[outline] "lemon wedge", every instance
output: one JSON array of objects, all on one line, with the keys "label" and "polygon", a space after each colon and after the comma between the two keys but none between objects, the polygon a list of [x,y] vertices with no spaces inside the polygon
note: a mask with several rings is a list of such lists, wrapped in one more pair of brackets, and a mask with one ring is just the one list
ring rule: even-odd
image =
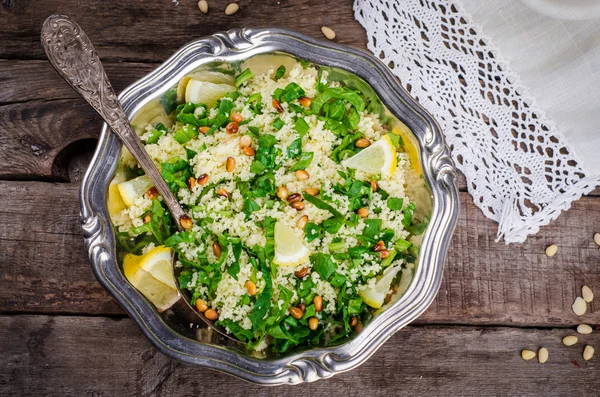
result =
[{"label": "lemon wedge", "polygon": [[184,77],[179,81],[177,89],[177,102],[182,104],[185,100],[186,89],[188,84],[191,80],[205,81],[217,84],[227,84],[233,87],[235,80],[234,76],[212,71],[200,71],[188,75]]},{"label": "lemon wedge", "polygon": [[143,175],[128,181],[122,182],[117,185],[122,200],[126,206],[130,206],[134,203],[136,199],[144,195],[147,190],[154,185],[148,176]]},{"label": "lemon wedge", "polygon": [[393,281],[397,274],[401,270],[401,266],[397,266],[388,268],[384,271],[383,276],[379,276],[374,286],[370,288],[359,290],[358,294],[368,306],[378,309],[382,306],[386,297],[390,290],[392,281]]},{"label": "lemon wedge", "polygon": [[110,217],[114,218],[124,210],[127,206],[121,197],[118,187],[118,183],[111,183],[109,186],[108,192],[107,207]]},{"label": "lemon wedge", "polygon": [[123,268],[125,276],[131,284],[156,306],[158,311],[161,312],[169,308],[181,298],[176,288],[174,279],[171,268],[171,258],[172,254],[171,249],[161,246],[153,249],[145,255],[141,256],[130,254],[125,255],[123,264]]},{"label": "lemon wedge", "polygon": [[274,229],[274,237],[275,253],[273,263],[280,266],[296,266],[304,262],[309,258],[310,250],[303,244],[302,239],[294,232],[292,228],[280,222],[276,222]]},{"label": "lemon wedge", "polygon": [[214,83],[200,80],[190,79],[185,89],[185,101],[189,103],[190,102],[196,104],[205,104],[210,108],[214,106],[218,100],[228,93],[236,91],[236,87],[228,84]]},{"label": "lemon wedge", "polygon": [[122,170],[118,170],[109,185],[107,200],[107,207],[110,217],[114,218],[120,214],[127,206],[122,199],[120,193],[118,189],[118,184],[125,180],[125,174]]},{"label": "lemon wedge", "polygon": [[422,171],[417,144],[410,130],[403,122],[397,121],[397,125],[392,129],[392,133],[401,137],[403,143],[403,148],[406,152],[408,156],[411,165],[418,175],[422,175]]},{"label": "lemon wedge", "polygon": [[386,135],[357,154],[341,162],[344,167],[357,169],[373,175],[380,174],[384,177],[388,178],[392,176],[396,169],[397,165],[396,150],[390,138]]}]

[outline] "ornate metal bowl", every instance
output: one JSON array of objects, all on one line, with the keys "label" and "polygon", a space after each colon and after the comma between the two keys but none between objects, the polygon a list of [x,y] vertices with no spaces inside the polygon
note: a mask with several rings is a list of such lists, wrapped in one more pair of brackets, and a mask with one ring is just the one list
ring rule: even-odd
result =
[{"label": "ornate metal bowl", "polygon": [[415,319],[431,304],[439,288],[446,255],[459,210],[455,168],[439,127],[433,118],[400,86],[395,78],[381,62],[366,52],[329,42],[322,42],[285,29],[241,29],[217,34],[188,43],[154,71],[124,90],[119,98],[129,119],[145,105],[172,87],[187,73],[204,64],[216,61],[236,62],[261,53],[282,52],[319,64],[351,71],[369,83],[389,110],[412,130],[419,145],[424,176],[431,189],[433,207],[429,226],[424,235],[417,267],[410,287],[396,303],[376,316],[356,337],[338,346],[300,351],[275,359],[254,358],[207,328],[199,328],[170,312],[159,314],[147,300],[126,281],[117,262],[115,238],[106,207],[107,189],[118,162],[121,145],[104,124],[97,150],[84,179],[81,191],[83,232],[93,271],[100,282],[115,298],[139,326],[144,334],[162,353],[182,362],[209,367],[254,382],[271,385],[292,384],[324,378],[352,369],[365,361],[397,331]]}]

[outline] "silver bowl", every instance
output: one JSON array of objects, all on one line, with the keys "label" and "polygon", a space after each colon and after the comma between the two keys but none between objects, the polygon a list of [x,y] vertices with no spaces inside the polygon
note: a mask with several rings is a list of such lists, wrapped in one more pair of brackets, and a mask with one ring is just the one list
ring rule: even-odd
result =
[{"label": "silver bowl", "polygon": [[124,110],[130,119],[146,104],[177,84],[180,78],[201,65],[216,61],[232,62],[246,59],[257,54],[281,52],[319,64],[351,71],[369,83],[389,110],[413,131],[420,150],[422,169],[433,199],[433,207],[429,226],[424,235],[417,266],[410,287],[396,303],[373,318],[360,334],[338,346],[308,349],[273,359],[262,359],[253,357],[204,328],[188,324],[171,312],[159,314],[151,303],[128,283],[118,265],[114,232],[106,208],[107,189],[118,162],[121,145],[105,124],[96,151],[82,184],[81,197],[83,232],[93,271],[99,281],[123,307],[157,349],[168,356],[185,363],[199,365],[228,373],[252,382],[271,385],[310,382],[352,369],[364,362],[396,332],[419,316],[432,302],[439,288],[450,239],[457,220],[459,206],[455,167],[437,122],[398,83],[396,79],[378,59],[363,51],[329,42],[319,41],[289,30],[279,29],[236,29],[191,42],[179,50],[158,68],[123,91],[119,97]]}]

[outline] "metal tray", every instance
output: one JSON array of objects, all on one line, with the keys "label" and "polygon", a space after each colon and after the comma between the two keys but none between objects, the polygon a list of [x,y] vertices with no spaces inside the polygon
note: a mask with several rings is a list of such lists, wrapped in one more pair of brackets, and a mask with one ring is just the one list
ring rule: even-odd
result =
[{"label": "metal tray", "polygon": [[118,162],[121,145],[105,124],[94,156],[84,178],[81,190],[81,206],[83,234],[93,270],[99,281],[123,307],[157,349],[171,358],[190,364],[200,365],[231,374],[249,381],[271,385],[309,382],[352,369],[363,363],[397,331],[415,319],[431,304],[439,288],[450,239],[458,217],[459,207],[455,167],[438,124],[398,83],[396,79],[380,61],[366,52],[330,42],[319,41],[286,29],[251,29],[247,28],[220,33],[188,43],[154,71],[124,90],[119,97],[124,110],[130,119],[147,103],[157,98],[195,68],[214,61],[235,62],[263,53],[282,52],[319,64],[351,71],[369,83],[389,110],[409,127],[418,142],[424,176],[431,189],[433,207],[429,226],[425,232],[415,273],[409,289],[396,303],[376,316],[355,338],[337,346],[299,351],[274,359],[262,359],[253,357],[204,328],[192,326],[172,312],[159,314],[151,303],[127,282],[117,263],[115,238],[106,207],[107,189]]}]

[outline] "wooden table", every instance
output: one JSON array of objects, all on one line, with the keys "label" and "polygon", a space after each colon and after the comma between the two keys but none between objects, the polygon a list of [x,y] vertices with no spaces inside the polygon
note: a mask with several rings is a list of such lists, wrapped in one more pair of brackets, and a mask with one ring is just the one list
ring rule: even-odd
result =
[{"label": "wooden table", "polygon": [[[600,324],[600,311],[594,301],[583,319],[572,314],[571,305],[585,283],[600,293],[600,253],[591,236],[600,230],[600,190],[575,202],[569,211],[520,246],[495,242],[496,224],[485,218],[473,204],[461,179],[461,213],[439,295],[429,310],[412,325],[400,331],[364,365],[351,372],[305,386],[268,389],[208,370],[182,365],[158,354],[120,307],[93,278],[83,246],[79,218],[79,184],[101,128],[100,118],[61,80],[45,59],[39,40],[40,26],[48,15],[60,12],[74,17],[91,37],[118,91],[150,71],[186,42],[207,34],[236,27],[284,26],[320,38],[320,26],[327,24],[338,32],[337,41],[365,48],[365,32],[353,18],[351,1],[240,1],[240,12],[228,18],[223,12],[226,1],[210,0],[211,14],[202,16],[193,0],[181,0],[177,6],[169,0],[151,1],[1,0],[0,11],[0,395],[106,396],[111,395],[257,395],[262,394],[310,396],[433,395],[599,395],[598,356],[586,363],[582,358],[584,342],[600,347],[600,337],[596,334],[580,337],[580,343],[570,348],[561,345],[562,336],[573,333],[577,323]],[[543,345],[551,351],[546,365],[520,359],[521,348],[536,350]],[[560,246],[557,256],[545,257],[544,248],[553,242]]]}]

